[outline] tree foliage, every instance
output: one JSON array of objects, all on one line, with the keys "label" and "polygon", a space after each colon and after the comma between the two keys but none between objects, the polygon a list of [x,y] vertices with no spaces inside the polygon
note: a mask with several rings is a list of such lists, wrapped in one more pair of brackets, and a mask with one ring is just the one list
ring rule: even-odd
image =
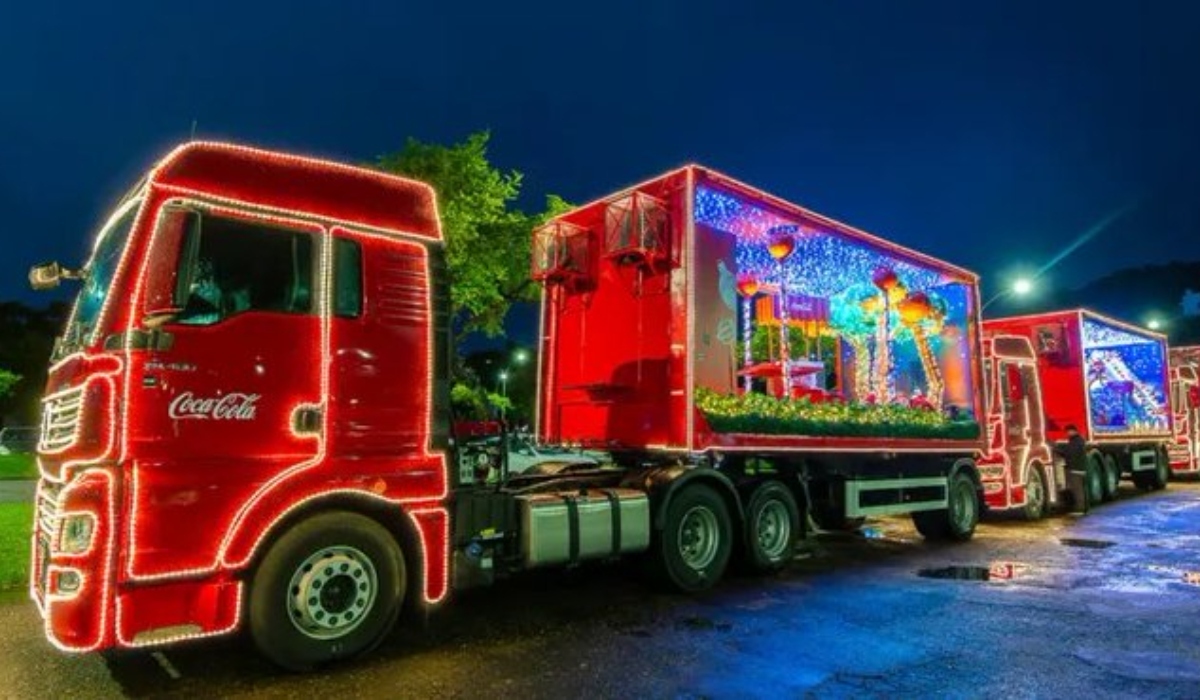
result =
[{"label": "tree foliage", "polygon": [[[19,425],[36,425],[40,409],[40,397],[44,384],[54,337],[60,332],[69,308],[65,303],[54,302],[42,309],[35,309],[18,302],[0,302],[0,369],[0,420]],[[14,382],[13,376],[20,380]]]},{"label": "tree foliage", "polygon": [[556,195],[548,195],[545,210],[539,214],[526,214],[515,207],[522,183],[522,174],[514,170],[503,171],[489,162],[487,151],[490,133],[484,131],[470,134],[464,142],[446,146],[409,139],[402,151],[379,157],[373,166],[385,171],[417,179],[432,185],[436,189],[446,248],[456,346],[468,334],[478,331],[490,336],[502,335],[504,319],[513,303],[536,299],[537,286],[529,280],[531,232],[533,228],[551,217],[569,209],[570,205]]},{"label": "tree foliage", "polygon": [[12,390],[21,379],[19,375],[1,368],[0,369],[0,398],[7,397]]}]

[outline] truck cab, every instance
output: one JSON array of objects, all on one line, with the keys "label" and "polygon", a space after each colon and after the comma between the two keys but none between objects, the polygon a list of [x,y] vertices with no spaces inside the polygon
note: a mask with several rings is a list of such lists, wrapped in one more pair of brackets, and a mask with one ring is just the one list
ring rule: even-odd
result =
[{"label": "truck cab", "polygon": [[[31,586],[52,643],[71,651],[147,645],[229,632],[248,620],[257,637],[285,637],[287,627],[304,640],[340,644],[345,635],[374,638],[397,614],[400,573],[410,571],[409,594],[432,603],[446,596],[447,490],[448,405],[445,286],[440,228],[433,190],[421,183],[328,162],[222,144],[193,142],[171,151],[120,203],[99,232],[91,258],[78,273],[47,263],[30,271],[35,288],[75,276],[83,282],[50,368],[43,409]],[[321,539],[322,533],[292,526],[319,511],[356,513],[357,517],[321,521],[348,534],[311,561],[293,562],[296,537]],[[381,531],[406,544],[406,549],[386,550]],[[276,597],[287,604],[261,606],[262,597]]]},{"label": "truck cab", "polygon": [[1168,453],[1172,475],[1177,476],[1195,476],[1200,474],[1200,346],[1185,346],[1170,348],[1171,382],[1171,406],[1174,418],[1174,437],[1168,447]]},{"label": "truck cab", "polygon": [[1058,503],[1063,481],[1055,467],[1053,454],[1046,433],[1042,393],[1037,371],[1037,357],[1029,340],[1021,336],[997,334],[984,336],[984,361],[987,439],[987,450],[977,459],[987,508],[996,511],[1019,509],[1028,519],[1039,519],[1053,505]]}]

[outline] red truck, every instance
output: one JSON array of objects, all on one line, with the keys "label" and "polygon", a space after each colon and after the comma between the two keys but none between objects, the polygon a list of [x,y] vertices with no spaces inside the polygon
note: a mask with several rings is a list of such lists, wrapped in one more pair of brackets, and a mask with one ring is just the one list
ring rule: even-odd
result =
[{"label": "red truck", "polygon": [[[1049,455],[1051,445],[1066,440],[1068,426],[1074,425],[1089,445],[1085,482],[1090,502],[1099,503],[1114,498],[1121,475],[1128,475],[1140,489],[1165,488],[1169,475],[1167,449],[1174,433],[1166,336],[1083,309],[1009,318],[989,319],[984,322],[985,343],[997,348],[1004,344],[1011,348],[996,359],[997,383],[993,385],[1003,407],[994,416],[995,422],[1008,421],[1007,441],[1011,458],[1003,470],[981,465],[989,505],[1003,509],[1002,498],[991,494],[1015,493],[1018,506],[1024,499],[1017,491],[1022,487],[1053,497],[1064,488],[1065,476]],[[1016,425],[1027,424],[1026,439]],[[1015,440],[1021,444],[1015,455],[1011,446]],[[993,479],[1004,486],[988,486]]]},{"label": "red truck", "polygon": [[435,193],[422,183],[334,163],[224,144],[190,142],[170,152],[129,192],[102,228],[81,272],[43,263],[29,274],[38,289],[75,277],[83,284],[54,355],[45,394],[30,588],[52,643],[69,652],[144,646],[248,630],[263,653],[286,668],[305,669],[367,652],[382,640],[407,606],[436,606],[455,590],[528,568],[637,554],[665,584],[688,592],[713,586],[733,558],[760,572],[786,565],[810,518],[830,528],[869,515],[909,513],[926,537],[964,540],[973,535],[985,487],[975,457],[985,452],[980,309],[976,275],[811,212],[699,166],[685,167],[571,211],[534,232],[533,275],[544,284],[540,331],[538,433],[546,440],[604,448],[612,463],[545,464],[518,474],[501,461],[490,470],[451,433],[448,286]]},{"label": "red truck", "polygon": [[1174,427],[1174,436],[1168,450],[1172,475],[1193,477],[1200,473],[1200,346],[1179,346],[1170,348],[1169,355],[1172,387],[1171,399]]}]

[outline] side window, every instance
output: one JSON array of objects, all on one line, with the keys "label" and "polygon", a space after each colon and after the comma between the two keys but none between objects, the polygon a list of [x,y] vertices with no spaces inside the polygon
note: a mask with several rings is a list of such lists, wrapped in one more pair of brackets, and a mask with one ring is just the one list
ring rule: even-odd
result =
[{"label": "side window", "polygon": [[361,316],[363,299],[362,264],[361,244],[353,240],[339,237],[334,239],[334,273],[333,277],[334,293],[334,312],[336,316],[354,318]]},{"label": "side window", "polygon": [[238,314],[253,311],[300,314],[311,313],[313,308],[313,242],[311,234],[273,227],[259,222],[218,217],[204,214],[188,230],[181,265],[177,303],[183,310],[177,322],[195,325],[209,325]]},{"label": "side window", "polygon": [[984,374],[985,380],[983,381],[985,396],[984,395],[985,406],[991,407],[993,398],[992,396],[993,382],[992,373],[993,363],[990,358],[984,358]]}]

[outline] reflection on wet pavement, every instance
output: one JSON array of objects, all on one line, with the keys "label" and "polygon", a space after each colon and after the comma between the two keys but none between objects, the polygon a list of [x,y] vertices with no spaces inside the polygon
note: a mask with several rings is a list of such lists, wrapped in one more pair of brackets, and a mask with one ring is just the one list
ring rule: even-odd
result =
[{"label": "reflection on wet pavement", "polygon": [[936,568],[927,568],[918,570],[917,575],[926,578],[941,579],[987,581],[1010,581],[1025,575],[1029,572],[1029,567],[1023,564],[1011,562],[998,562],[985,566],[951,566]]},{"label": "reflection on wet pavement", "polygon": [[1064,538],[1059,538],[1060,543],[1066,546],[1100,549],[1107,548],[1112,546],[1116,543],[1110,541],[1079,538]]}]

